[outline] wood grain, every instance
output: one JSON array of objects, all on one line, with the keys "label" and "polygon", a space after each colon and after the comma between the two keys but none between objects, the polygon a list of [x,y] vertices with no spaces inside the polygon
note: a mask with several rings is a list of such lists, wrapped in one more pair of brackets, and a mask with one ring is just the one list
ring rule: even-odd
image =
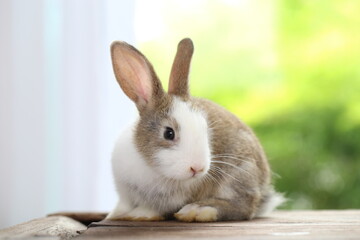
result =
[{"label": "wood grain", "polygon": [[81,240],[94,239],[193,239],[197,238],[210,239],[360,239],[360,210],[346,210],[334,211],[278,211],[273,213],[267,218],[256,219],[251,221],[233,222],[197,223],[185,223],[173,221],[157,222],[147,222],[105,221],[91,224],[87,230],[77,238]]},{"label": "wood grain", "polygon": [[186,223],[174,221],[150,222],[114,221],[109,221],[105,220],[93,223],[87,228],[78,221],[102,220],[106,213],[85,213],[67,212],[54,214],[48,217],[34,220],[5,229],[0,230],[0,239],[30,239],[34,240],[39,239],[71,239],[74,237],[78,240],[85,240],[102,239],[106,240],[119,239],[206,239],[214,240],[221,239],[264,239],[268,240],[277,239],[329,239],[333,240],[342,239],[360,239],[360,210],[328,210],[324,211],[276,211],[266,218],[256,219],[251,221],[231,222],[197,223]]}]

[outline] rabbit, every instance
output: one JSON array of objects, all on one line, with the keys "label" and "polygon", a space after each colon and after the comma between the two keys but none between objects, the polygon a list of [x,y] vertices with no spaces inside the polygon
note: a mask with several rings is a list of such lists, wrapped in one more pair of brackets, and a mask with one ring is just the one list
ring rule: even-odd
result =
[{"label": "rabbit", "polygon": [[208,100],[191,96],[189,92],[189,76],[190,64],[194,49],[191,39],[185,38],[179,42],[176,55],[171,69],[168,92],[166,93],[151,64],[145,56],[134,47],[124,42],[116,41],[111,44],[111,55],[113,68],[116,79],[124,93],[134,102],[139,113],[139,119],[121,134],[115,145],[112,157],[112,163],[114,178],[119,200],[114,210],[107,215],[106,220],[149,221],[158,221],[172,219],[187,222],[204,222],[238,220],[249,220],[268,213],[284,201],[282,195],[275,192],[271,183],[271,173],[268,162],[261,145],[251,129],[226,109]]}]

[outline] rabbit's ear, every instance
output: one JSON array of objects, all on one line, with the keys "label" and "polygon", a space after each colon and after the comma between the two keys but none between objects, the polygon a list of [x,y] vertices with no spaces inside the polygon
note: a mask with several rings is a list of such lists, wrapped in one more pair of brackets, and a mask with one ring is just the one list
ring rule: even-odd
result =
[{"label": "rabbit's ear", "polygon": [[189,98],[189,74],[191,59],[193,54],[194,48],[192,40],[187,37],[179,42],[176,55],[172,66],[169,83],[168,93],[179,96],[185,98]]},{"label": "rabbit's ear", "polygon": [[139,110],[141,110],[157,99],[160,99],[164,93],[161,83],[154,71],[152,66],[145,56],[132,46],[124,42],[117,41],[112,43],[111,48],[111,54],[113,67],[116,78],[120,86],[124,92],[131,100],[135,102]]}]

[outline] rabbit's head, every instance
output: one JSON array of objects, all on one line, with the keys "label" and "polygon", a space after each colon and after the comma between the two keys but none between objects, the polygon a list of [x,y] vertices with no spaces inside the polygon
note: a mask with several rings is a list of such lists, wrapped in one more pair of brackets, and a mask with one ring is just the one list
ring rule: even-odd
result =
[{"label": "rabbit's head", "polygon": [[189,93],[189,74],[190,64],[193,52],[193,45],[191,39],[183,39],[179,44],[170,75],[168,94],[164,91],[161,83],[152,66],[145,56],[132,46],[122,42],[114,42],[111,47],[111,52],[113,67],[117,81],[124,92],[136,105],[139,112],[140,118],[134,133],[134,144],[148,166],[152,167],[157,173],[168,179],[183,180],[197,180],[204,176],[210,168],[211,154],[210,134],[206,114],[196,106]]}]

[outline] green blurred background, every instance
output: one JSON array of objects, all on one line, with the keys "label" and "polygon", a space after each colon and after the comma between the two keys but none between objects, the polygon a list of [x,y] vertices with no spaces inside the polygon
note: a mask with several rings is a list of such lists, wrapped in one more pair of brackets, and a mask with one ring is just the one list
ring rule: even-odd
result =
[{"label": "green blurred background", "polygon": [[284,193],[290,199],[282,208],[291,209],[327,209],[360,208],[360,13],[360,0],[280,0],[274,1],[258,0],[246,1],[242,0],[184,1],[162,1],[156,12],[149,13],[151,25],[151,15],[162,24],[161,29],[150,29],[156,33],[151,39],[139,40],[140,44],[139,48],[148,56],[163,81],[167,81],[177,42],[184,37],[191,37],[195,44],[195,53],[192,64],[191,87],[193,95],[208,98],[224,106],[236,114],[255,130],[263,145],[271,163],[277,190]]}]

